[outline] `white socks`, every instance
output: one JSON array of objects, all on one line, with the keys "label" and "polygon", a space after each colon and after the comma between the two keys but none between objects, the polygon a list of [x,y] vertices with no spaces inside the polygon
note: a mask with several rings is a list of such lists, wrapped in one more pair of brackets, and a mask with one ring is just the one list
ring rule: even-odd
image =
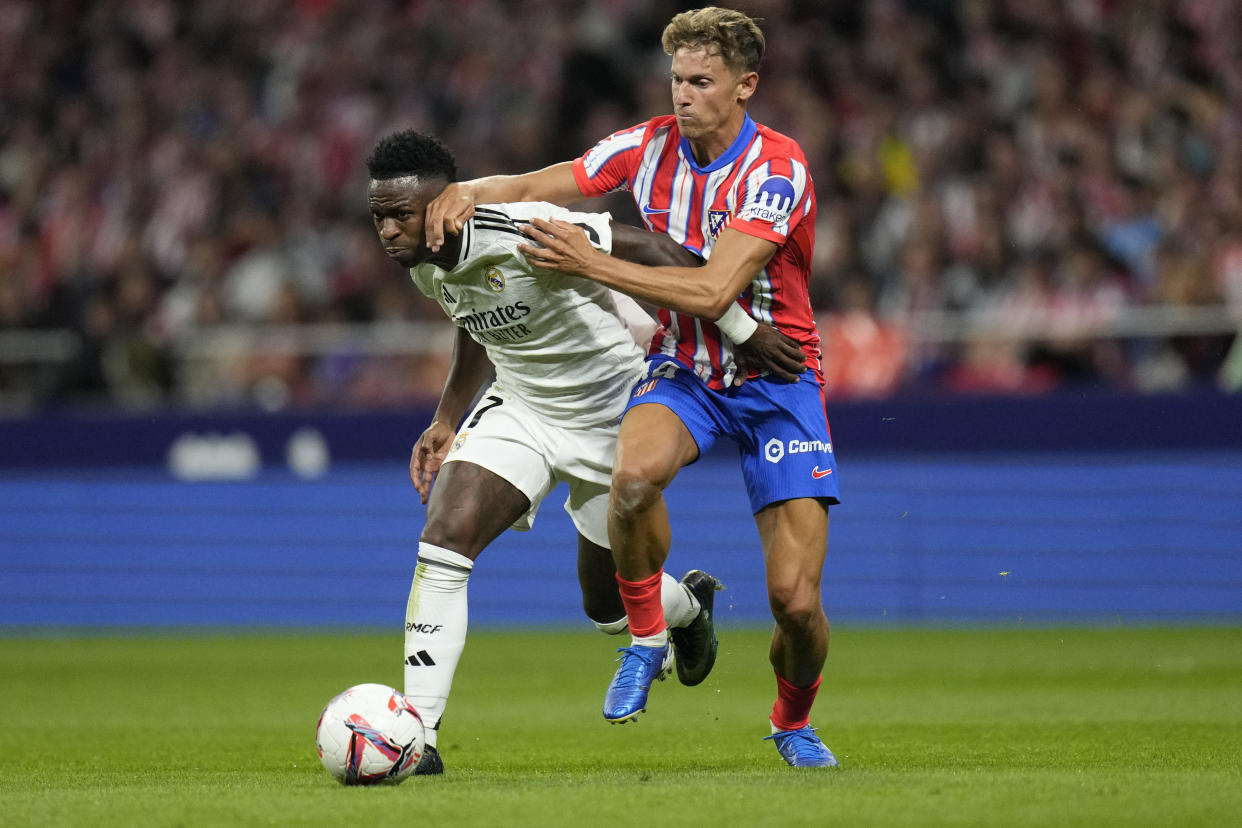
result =
[{"label": "white socks", "polygon": [[700,610],[699,603],[686,587],[666,572],[664,572],[661,583],[661,598],[665,620],[667,628],[684,627],[696,618]]},{"label": "white socks", "polygon": [[623,615],[620,619],[612,622],[605,622],[593,621],[596,627],[602,632],[609,635],[617,635],[628,631],[628,617]]},{"label": "white socks", "polygon": [[406,611],[405,639],[404,693],[424,720],[428,745],[435,746],[438,727],[447,703],[454,673],[465,645],[468,618],[467,583],[473,564],[469,558],[439,547],[420,542],[417,562]]},{"label": "white socks", "polygon": [[[670,628],[686,626],[697,617],[701,606],[688,589],[667,573],[663,573],[661,584],[661,598],[666,627]],[[624,616],[617,621],[606,623],[595,621],[596,627],[604,633],[612,635],[623,633],[628,630],[628,619]]]},{"label": "white socks", "polygon": [[[418,711],[426,727],[427,744],[435,748],[438,728],[447,704],[454,674],[465,646],[468,616],[467,586],[473,563],[468,557],[421,541],[407,607],[404,646],[404,694]],[[661,601],[667,627],[683,627],[690,623],[700,612],[699,603],[687,589],[666,572],[661,580]],[[609,623],[595,622],[598,628],[609,634],[620,634],[628,629],[627,618]],[[634,642],[661,647],[667,640],[667,630]]]}]

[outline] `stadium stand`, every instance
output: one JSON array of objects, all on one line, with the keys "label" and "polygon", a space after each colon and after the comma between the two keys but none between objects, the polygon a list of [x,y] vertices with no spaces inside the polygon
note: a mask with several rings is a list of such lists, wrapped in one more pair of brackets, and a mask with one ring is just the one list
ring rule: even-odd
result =
[{"label": "stadium stand", "polygon": [[[410,126],[442,135],[472,175],[529,169],[580,152],[605,132],[667,108],[663,55],[649,47],[677,3],[630,0],[574,6],[545,2],[412,2],[84,0],[40,4],[0,1],[0,411],[20,412],[51,403],[103,402],[124,406],[393,407],[426,400],[440,389],[445,330],[373,242],[364,207],[362,155],[380,133]],[[1233,346],[1242,313],[1242,56],[1235,47],[1242,9],[1226,0],[884,2],[747,4],[765,19],[769,47],[755,116],[797,137],[810,156],[821,205],[813,294],[827,336],[829,390],[834,397],[881,397],[909,389],[1028,394],[1081,385],[1153,392],[1208,386],[1242,388],[1242,349]]]}]

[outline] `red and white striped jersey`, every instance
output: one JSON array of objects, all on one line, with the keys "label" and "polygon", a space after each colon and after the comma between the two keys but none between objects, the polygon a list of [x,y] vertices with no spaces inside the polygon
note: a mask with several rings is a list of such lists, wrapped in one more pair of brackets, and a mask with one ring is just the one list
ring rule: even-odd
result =
[{"label": "red and white striped jersey", "polygon": [[[803,151],[794,140],[747,118],[738,136],[726,152],[704,168],[696,163],[688,141],[680,135],[674,115],[665,115],[610,135],[574,162],[574,174],[581,192],[591,197],[622,189],[630,190],[648,229],[665,233],[704,258],[709,258],[717,236],[726,227],[779,244],[776,254],[738,299],[756,320],[774,326],[800,343],[815,374],[822,382],[819,337],[809,299],[809,283],[817,208],[812,180]],[[652,341],[650,353],[665,353],[690,368],[714,390],[730,387],[735,369],[731,346],[713,322],[661,309],[659,318],[664,328]]]}]

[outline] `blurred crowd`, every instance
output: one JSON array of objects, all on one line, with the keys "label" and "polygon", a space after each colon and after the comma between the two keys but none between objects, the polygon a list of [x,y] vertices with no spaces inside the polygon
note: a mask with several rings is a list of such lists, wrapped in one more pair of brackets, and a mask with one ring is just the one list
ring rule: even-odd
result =
[{"label": "blurred crowd", "polygon": [[[437,134],[453,149],[465,176],[524,171],[574,157],[609,132],[671,109],[660,33],[671,14],[694,5],[645,0],[569,3],[534,0],[44,0],[0,0],[0,344],[0,397],[12,407],[87,400],[129,404],[399,405],[436,397],[444,372],[443,348],[426,344],[365,354],[232,347],[195,350],[206,334],[314,323],[324,328],[438,320],[440,314],[381,253],[366,212],[364,159],[378,136],[409,126]],[[751,114],[802,143],[810,161],[821,204],[811,297],[821,319],[831,394],[883,396],[904,389],[1028,393],[1076,385],[1154,391],[1203,386],[1242,387],[1242,354],[1233,342],[1242,310],[1242,5],[1225,0],[875,0],[777,3],[756,1],[737,5],[763,19],[768,48]],[[68,330],[77,338],[67,357],[43,360],[35,336],[19,352],[11,334]],[[1189,309],[1191,323],[1168,330],[1152,310]],[[624,198],[603,205],[621,219],[637,220]]]}]

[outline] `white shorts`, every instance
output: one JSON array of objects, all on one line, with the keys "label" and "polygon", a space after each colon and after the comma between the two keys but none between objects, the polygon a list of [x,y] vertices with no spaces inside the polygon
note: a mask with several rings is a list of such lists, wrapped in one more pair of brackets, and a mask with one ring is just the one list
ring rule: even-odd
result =
[{"label": "white shorts", "polygon": [[444,462],[467,461],[485,468],[506,480],[528,497],[531,508],[511,527],[520,531],[530,530],[541,502],[562,481],[569,486],[569,495],[564,506],[579,532],[593,543],[608,549],[607,514],[609,491],[619,423],[581,429],[562,427],[533,412],[518,399],[492,385],[486,390],[458,433]]}]

